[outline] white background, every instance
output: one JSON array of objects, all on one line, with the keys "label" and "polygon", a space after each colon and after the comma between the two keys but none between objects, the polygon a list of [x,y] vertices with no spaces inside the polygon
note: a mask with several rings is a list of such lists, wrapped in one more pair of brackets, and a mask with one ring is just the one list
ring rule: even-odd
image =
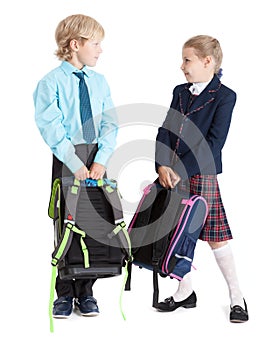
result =
[{"label": "white background", "polygon": [[[85,0],[12,1],[1,3],[1,134],[1,195],[2,200],[1,221],[1,343],[6,340],[5,349],[78,348],[108,349],[125,347],[133,349],[153,348],[234,349],[262,348],[279,350],[279,331],[278,320],[279,310],[279,188],[278,184],[279,116],[279,13],[276,0],[229,2],[220,0],[204,1],[175,0],[171,1]],[[224,53],[222,82],[237,92],[238,98],[228,139],[224,151],[224,172],[219,178],[223,199],[234,236],[232,244],[241,287],[248,304],[251,320],[245,324],[230,324],[228,320],[229,302],[227,288],[210,250],[205,243],[199,242],[196,252],[193,284],[198,296],[198,307],[191,310],[181,309],[169,314],[158,313],[151,307],[152,295],[152,273],[134,268],[132,279],[132,291],[123,293],[123,306],[127,321],[122,320],[118,303],[123,277],[97,281],[94,290],[101,312],[98,318],[84,318],[74,315],[68,320],[55,320],[55,333],[50,335],[48,324],[48,306],[52,243],[52,224],[47,215],[51,170],[51,153],[39,134],[34,121],[33,92],[39,79],[59,63],[53,54],[55,49],[54,32],[59,21],[73,13],[83,13],[96,18],[105,27],[106,35],[103,45],[104,51],[95,70],[104,74],[108,80],[116,107],[131,104],[152,104],[166,108],[170,105],[173,87],[185,81],[180,69],[182,44],[190,37],[197,34],[210,34],[220,40]],[[119,175],[120,188],[125,200],[138,202],[142,185],[155,177],[152,158],[131,162],[121,169]],[[139,139],[154,139],[156,127],[122,126],[119,136],[119,144]],[[160,299],[167,297],[176,290],[176,280],[160,279]]]}]

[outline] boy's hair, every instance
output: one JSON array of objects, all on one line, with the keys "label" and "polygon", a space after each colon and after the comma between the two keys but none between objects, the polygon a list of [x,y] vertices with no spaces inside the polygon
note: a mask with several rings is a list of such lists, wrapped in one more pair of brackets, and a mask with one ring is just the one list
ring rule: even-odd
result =
[{"label": "boy's hair", "polygon": [[183,49],[189,47],[193,48],[195,51],[196,55],[200,58],[204,58],[207,56],[211,56],[214,58],[215,64],[215,71],[216,75],[219,72],[221,65],[223,57],[222,49],[218,40],[210,36],[204,35],[198,35],[191,38],[184,43],[183,48]]},{"label": "boy's hair", "polygon": [[91,17],[80,14],[69,16],[61,21],[58,25],[55,32],[55,38],[58,48],[55,53],[58,58],[66,61],[72,58],[72,51],[70,47],[70,42],[74,39],[79,40],[83,43],[84,40],[93,39],[103,40],[105,32],[103,28],[96,20]]}]

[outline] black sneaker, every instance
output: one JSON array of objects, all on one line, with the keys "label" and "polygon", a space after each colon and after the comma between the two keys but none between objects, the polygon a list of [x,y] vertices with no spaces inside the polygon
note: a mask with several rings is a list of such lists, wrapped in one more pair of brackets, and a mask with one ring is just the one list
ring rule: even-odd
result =
[{"label": "black sneaker", "polygon": [[158,303],[159,304],[155,307],[160,311],[168,312],[173,311],[180,307],[188,308],[192,308],[196,307],[197,298],[195,292],[193,291],[191,295],[187,298],[179,302],[175,302],[172,296],[166,299],[162,302]]},{"label": "black sneaker", "polygon": [[236,305],[232,307],[231,306],[230,318],[230,322],[237,323],[242,323],[248,321],[249,318],[247,306],[245,299],[244,300],[244,305],[245,309],[243,309],[240,305]]},{"label": "black sneaker", "polygon": [[55,318],[67,318],[71,315],[73,307],[73,298],[69,296],[62,296],[55,300],[53,306],[53,311],[52,311],[54,319]]},{"label": "black sneaker", "polygon": [[85,297],[80,297],[75,299],[75,305],[76,309],[78,309],[81,315],[86,316],[95,316],[99,315],[99,309],[97,305],[97,300],[92,296],[83,296]]}]

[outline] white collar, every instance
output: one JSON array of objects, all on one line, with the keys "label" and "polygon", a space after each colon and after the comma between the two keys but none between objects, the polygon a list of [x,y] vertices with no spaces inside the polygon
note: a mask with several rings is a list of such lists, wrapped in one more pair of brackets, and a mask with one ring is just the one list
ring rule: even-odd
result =
[{"label": "white collar", "polygon": [[203,82],[193,83],[190,87],[189,89],[190,91],[193,95],[199,95],[206,87],[209,83],[210,81],[206,82]]}]

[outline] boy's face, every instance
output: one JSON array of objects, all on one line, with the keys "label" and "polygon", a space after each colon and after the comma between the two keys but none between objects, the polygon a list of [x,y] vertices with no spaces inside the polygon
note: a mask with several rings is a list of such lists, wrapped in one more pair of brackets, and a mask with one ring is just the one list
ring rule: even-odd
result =
[{"label": "boy's face", "polygon": [[73,52],[73,56],[71,60],[68,61],[73,64],[76,68],[81,69],[86,65],[90,67],[94,67],[96,64],[99,57],[102,52],[101,44],[101,40],[97,40],[87,39],[89,40],[84,40],[83,44],[81,41],[73,40],[72,47]]},{"label": "boy's face", "polygon": [[188,82],[190,83],[207,82],[213,77],[214,71],[213,61],[211,56],[207,56],[206,58],[199,58],[195,53],[195,49],[188,47],[183,49],[182,55],[183,61],[181,68]]}]

